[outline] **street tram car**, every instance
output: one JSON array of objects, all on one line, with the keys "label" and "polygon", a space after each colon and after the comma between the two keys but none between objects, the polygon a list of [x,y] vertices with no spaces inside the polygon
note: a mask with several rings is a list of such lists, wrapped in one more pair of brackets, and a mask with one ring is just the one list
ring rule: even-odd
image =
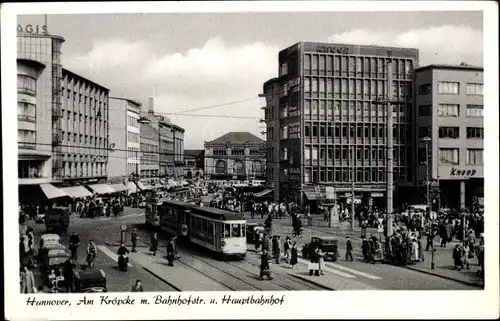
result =
[{"label": "street tram car", "polygon": [[164,204],[162,203],[168,199],[166,198],[161,198],[157,196],[151,196],[146,199],[145,214],[145,224],[148,226],[159,228],[160,226],[160,219],[158,213],[158,206],[162,204]]},{"label": "street tram car", "polygon": [[234,258],[243,259],[246,255],[246,220],[243,215],[234,213],[224,210],[207,207],[201,207],[197,205],[169,200],[164,202],[159,206],[160,228],[164,231],[170,234],[186,240],[201,247],[209,250],[223,259]]}]

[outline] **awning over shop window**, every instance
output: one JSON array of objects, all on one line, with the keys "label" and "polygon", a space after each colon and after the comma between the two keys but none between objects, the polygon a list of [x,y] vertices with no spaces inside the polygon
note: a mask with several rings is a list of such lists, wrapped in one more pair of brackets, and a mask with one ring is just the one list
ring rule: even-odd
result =
[{"label": "awning over shop window", "polygon": [[140,190],[151,190],[153,187],[151,185],[147,185],[140,182],[138,182],[137,185],[138,186]]},{"label": "awning over shop window", "polygon": [[254,197],[259,198],[267,196],[271,196],[271,193],[273,193],[273,189],[269,189],[262,191],[254,194]]},{"label": "awning over shop window", "polygon": [[115,190],[108,185],[106,184],[96,184],[92,185],[87,186],[94,191],[96,193],[100,195],[102,195],[116,193],[116,190]]},{"label": "awning over shop window", "polygon": [[71,186],[73,187],[68,187],[62,188],[63,191],[67,193],[70,197],[76,198],[80,198],[91,197],[92,195],[92,193],[83,186]]},{"label": "awning over shop window", "polygon": [[127,188],[129,193],[137,193],[137,187],[135,183],[133,182],[128,182],[127,184]]},{"label": "awning over shop window", "polygon": [[48,199],[52,199],[69,196],[67,193],[60,189],[53,186],[53,185],[46,183],[48,184],[40,184],[40,187],[45,195]]},{"label": "awning over shop window", "polygon": [[126,186],[123,184],[110,184],[112,185],[108,185],[117,192],[123,192],[128,190],[127,186]]},{"label": "awning over shop window", "polygon": [[320,194],[318,192],[310,191],[303,191],[303,192],[308,200],[319,200],[320,198]]},{"label": "awning over shop window", "polygon": [[164,185],[160,184],[155,184],[154,187],[156,189],[161,189],[165,187]]}]

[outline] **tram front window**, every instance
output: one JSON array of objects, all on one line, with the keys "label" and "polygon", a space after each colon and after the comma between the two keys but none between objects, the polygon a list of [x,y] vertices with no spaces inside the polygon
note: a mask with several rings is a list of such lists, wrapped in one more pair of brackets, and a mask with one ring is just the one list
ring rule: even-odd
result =
[{"label": "tram front window", "polygon": [[232,230],[232,237],[239,237],[243,236],[241,234],[241,224],[231,224]]}]

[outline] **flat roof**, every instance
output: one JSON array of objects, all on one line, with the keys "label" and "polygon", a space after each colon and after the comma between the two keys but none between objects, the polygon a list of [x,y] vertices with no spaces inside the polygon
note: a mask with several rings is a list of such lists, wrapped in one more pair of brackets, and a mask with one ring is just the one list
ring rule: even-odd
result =
[{"label": "flat roof", "polygon": [[303,47],[314,46],[329,47],[333,46],[350,48],[354,49],[359,48],[364,49],[370,51],[375,51],[379,52],[386,51],[396,51],[391,54],[397,56],[397,52],[404,52],[407,54],[411,52],[414,54],[418,54],[419,50],[418,48],[402,47],[395,47],[376,45],[351,44],[337,43],[318,42],[304,41],[300,41],[280,51],[281,52],[300,45]]},{"label": "flat roof", "polygon": [[441,64],[430,64],[432,65],[423,66],[415,69],[415,72],[424,71],[424,70],[433,69],[458,70],[479,71],[483,72],[484,68],[483,67],[467,65],[461,65]]},{"label": "flat roof", "polygon": [[276,77],[272,78],[264,82],[263,86],[264,88],[273,83],[281,81],[280,80],[280,78],[279,77]]},{"label": "flat roof", "polygon": [[109,99],[111,99],[122,100],[127,101],[140,107],[142,106],[142,103],[136,100],[126,98],[122,97],[109,97]]},{"label": "flat roof", "polygon": [[97,86],[107,90],[109,93],[110,89],[91,80],[76,73],[72,71],[65,68],[62,68],[63,75],[65,73],[66,73],[70,74],[74,76],[82,79]]}]

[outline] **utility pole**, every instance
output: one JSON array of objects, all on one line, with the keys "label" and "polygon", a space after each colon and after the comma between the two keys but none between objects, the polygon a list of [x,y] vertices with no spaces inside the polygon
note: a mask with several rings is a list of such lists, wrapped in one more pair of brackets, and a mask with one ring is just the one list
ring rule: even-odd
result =
[{"label": "utility pole", "polygon": [[139,161],[138,154],[139,150],[136,149],[136,172],[134,177],[134,181],[136,189],[135,204],[137,209],[139,207],[138,204],[138,197],[139,189],[138,185],[139,169]]},{"label": "utility pole", "polygon": [[426,192],[427,202],[427,213],[429,213],[429,232],[431,244],[431,269],[435,269],[434,256],[434,241],[433,220],[432,210],[431,206],[432,204],[430,196],[430,180],[431,172],[430,174],[429,153],[430,149],[428,144],[431,142],[431,138],[424,138],[426,149],[426,184],[427,188]]},{"label": "utility pole", "polygon": [[355,176],[355,172],[354,155],[355,151],[353,146],[351,146],[351,158],[350,156],[351,164],[352,177],[351,180],[351,213],[350,230],[354,230],[355,212],[355,182],[354,184]]},{"label": "utility pole", "polygon": [[388,62],[386,70],[387,70],[387,104],[386,102],[387,110],[387,147],[388,145],[387,152],[387,210],[388,215],[391,215],[393,211],[393,107],[392,103],[393,95],[393,86],[392,63]]}]

